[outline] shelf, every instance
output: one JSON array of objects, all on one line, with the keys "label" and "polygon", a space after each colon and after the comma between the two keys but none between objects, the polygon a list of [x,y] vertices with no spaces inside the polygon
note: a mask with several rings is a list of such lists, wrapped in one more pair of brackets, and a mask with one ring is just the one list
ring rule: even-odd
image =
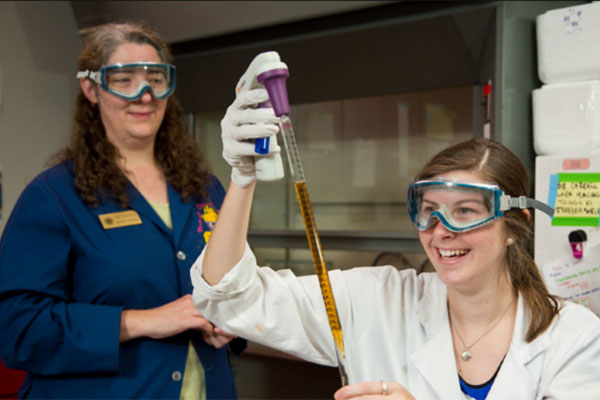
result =
[{"label": "shelf", "polygon": [[[343,231],[320,231],[319,235],[322,247],[326,249],[339,250],[373,251],[400,252],[422,252],[423,250],[416,232],[365,232]],[[248,239],[249,244],[254,247],[283,248],[308,248],[308,243],[305,231],[301,230],[257,230],[249,230]]]}]

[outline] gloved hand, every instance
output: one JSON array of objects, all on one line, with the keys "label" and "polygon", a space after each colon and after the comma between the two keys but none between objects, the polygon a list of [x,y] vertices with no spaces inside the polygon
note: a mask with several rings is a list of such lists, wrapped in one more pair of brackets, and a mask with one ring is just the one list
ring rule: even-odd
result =
[{"label": "gloved hand", "polygon": [[[233,103],[229,106],[221,123],[223,147],[223,157],[232,168],[231,180],[240,187],[245,187],[256,179],[256,174],[254,162],[255,150],[254,139],[277,135],[279,128],[279,118],[275,116],[273,108],[252,108],[259,104],[269,100],[267,89],[261,88],[240,92]],[[270,140],[269,154],[280,152],[280,148],[275,139]]]}]

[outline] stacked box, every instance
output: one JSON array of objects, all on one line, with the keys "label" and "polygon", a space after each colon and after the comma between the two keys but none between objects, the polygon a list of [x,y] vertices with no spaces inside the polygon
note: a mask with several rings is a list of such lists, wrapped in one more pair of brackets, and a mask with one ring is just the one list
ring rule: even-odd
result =
[{"label": "stacked box", "polygon": [[600,80],[587,81],[549,85],[545,85],[533,91],[533,121],[534,149],[537,155],[567,155],[588,154],[600,150]]},{"label": "stacked box", "polygon": [[533,118],[534,148],[537,155],[584,154],[600,150],[600,1],[583,5],[547,11],[536,18],[536,25],[538,52],[538,72],[540,80],[545,84],[541,88],[533,90]]},{"label": "stacked box", "polygon": [[574,7],[551,10],[539,15],[536,19],[537,46],[538,52],[538,72],[540,80],[545,84],[550,84],[590,80],[600,78],[600,2],[595,2]]}]

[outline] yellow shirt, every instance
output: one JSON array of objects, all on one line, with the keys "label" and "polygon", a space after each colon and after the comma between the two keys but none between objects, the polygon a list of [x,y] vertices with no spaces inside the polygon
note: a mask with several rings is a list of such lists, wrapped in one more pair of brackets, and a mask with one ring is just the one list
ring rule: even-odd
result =
[{"label": "yellow shirt", "polygon": [[[191,341],[189,341],[188,351],[180,395],[180,400],[205,400],[206,398],[205,377],[203,368],[196,351]],[[172,231],[172,222],[169,205],[168,203],[163,204],[151,202],[149,200],[149,203],[168,228]]]}]

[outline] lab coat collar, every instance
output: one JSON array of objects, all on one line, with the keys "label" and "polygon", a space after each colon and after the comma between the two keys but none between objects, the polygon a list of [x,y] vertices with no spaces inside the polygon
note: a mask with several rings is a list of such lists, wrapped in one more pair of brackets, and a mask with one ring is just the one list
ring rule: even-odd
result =
[{"label": "lab coat collar", "polygon": [[193,211],[194,205],[193,201],[184,202],[180,195],[171,185],[167,183],[168,197],[173,229],[172,231],[167,227],[145,198],[141,194],[131,183],[128,183],[128,192],[130,200],[130,207],[146,217],[160,229],[173,238],[173,243],[176,244],[180,241],[182,233],[187,222]]},{"label": "lab coat collar", "polygon": [[179,243],[182,238],[182,234],[187,223],[189,223],[189,219],[193,214],[195,202],[190,199],[184,200],[176,190],[171,185],[167,184],[168,194],[169,201],[172,221],[173,231],[174,243]]},{"label": "lab coat collar", "polygon": [[522,296],[519,293],[516,318],[511,345],[499,372],[487,398],[492,400],[496,399],[519,398],[524,398],[531,399],[536,398],[536,394],[537,383],[535,378],[527,367],[529,363],[549,349],[551,342],[548,331],[543,333],[530,343],[526,342],[525,337],[530,321],[529,315]]},{"label": "lab coat collar", "polygon": [[[427,341],[424,346],[412,353],[410,357],[422,377],[436,393],[439,398],[449,398],[458,399],[464,397],[460,389],[454,356],[446,302],[447,296],[445,286],[440,284],[439,288],[433,289],[444,293],[436,293],[433,297],[428,293],[417,303],[417,316],[426,333]],[[445,304],[439,304],[440,301]]]},{"label": "lab coat collar", "polygon": [[550,346],[551,342],[548,330],[541,334],[533,341],[531,343],[527,343],[525,339],[526,334],[529,327],[530,319],[528,313],[523,297],[519,293],[518,298],[518,304],[514,330],[511,345],[511,350],[513,350],[517,359],[522,365],[526,365],[541,353],[547,350]]},{"label": "lab coat collar", "polygon": [[[173,243],[178,244],[181,239],[184,229],[189,219],[193,214],[195,202],[190,200],[185,202],[177,191],[167,182],[168,197],[173,228],[173,232],[169,229],[147,201],[130,181],[127,181],[126,190],[129,197],[130,207],[150,220],[161,230],[173,238]],[[73,178],[75,174],[75,168],[72,161],[68,161],[66,165]],[[115,201],[116,206],[119,201]]]},{"label": "lab coat collar", "polygon": [[130,207],[139,213],[143,215],[155,224],[158,228],[166,233],[171,234],[171,232],[141,193],[137,189],[132,183],[127,183],[127,188],[129,199]]},{"label": "lab coat collar", "polygon": [[[427,342],[423,347],[412,353],[410,357],[423,378],[433,389],[440,398],[464,398],[464,394],[460,390],[446,303],[447,295],[444,287],[444,293],[436,295],[434,299],[426,294],[419,302],[417,306],[417,316],[426,333]],[[526,367],[528,363],[548,349],[550,345],[550,339],[547,331],[542,334],[531,343],[527,343],[524,338],[529,325],[529,318],[522,298],[519,294],[514,330],[510,348],[489,394],[487,399],[526,398],[535,398],[535,390],[536,384]],[[440,366],[449,366],[445,368]]]}]

